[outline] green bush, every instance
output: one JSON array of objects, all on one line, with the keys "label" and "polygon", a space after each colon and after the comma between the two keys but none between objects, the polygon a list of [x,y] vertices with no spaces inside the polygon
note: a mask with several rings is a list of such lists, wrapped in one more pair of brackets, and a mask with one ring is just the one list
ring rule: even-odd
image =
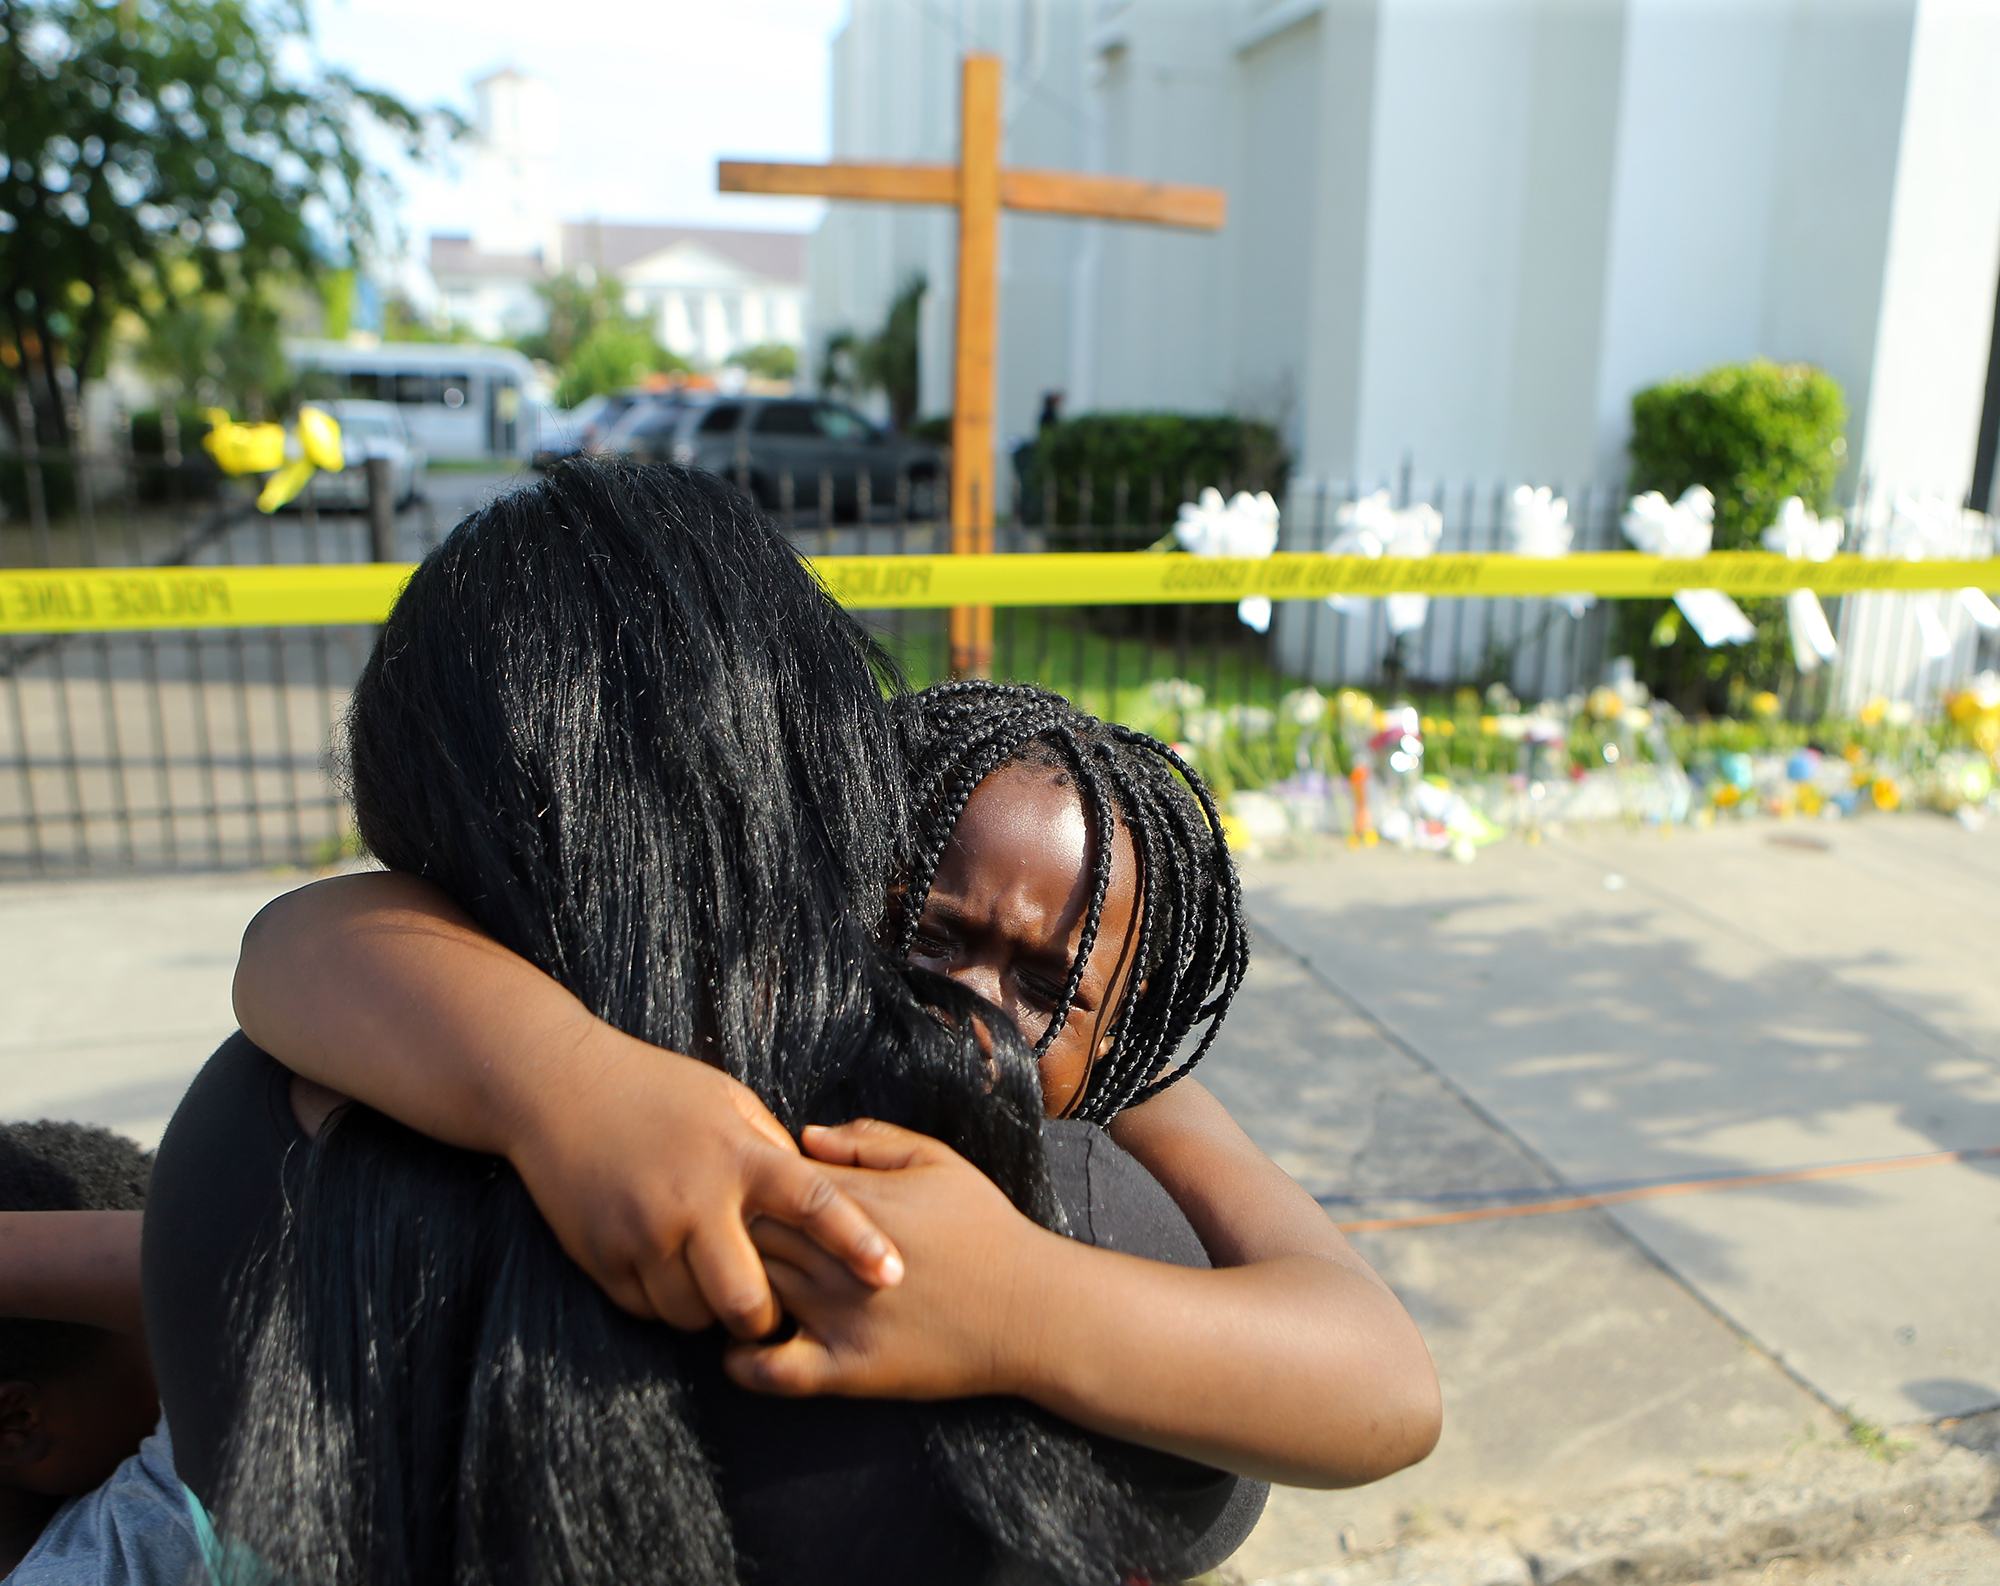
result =
[{"label": "green bush", "polygon": [[[1703,485],[1715,496],[1715,550],[1757,550],[1783,499],[1797,494],[1817,513],[1834,510],[1834,486],[1845,456],[1845,401],[1837,380],[1813,367],[1759,359],[1667,381],[1639,392],[1633,399],[1630,494],[1656,490],[1672,501],[1692,485]],[[1641,679],[1687,712],[1718,714],[1728,708],[1731,692],[1770,688],[1789,696],[1796,681],[1781,599],[1739,601],[1757,627],[1757,637],[1745,645],[1709,650],[1689,630],[1668,601],[1623,601],[1617,606],[1617,648],[1633,656]]]},{"label": "green bush", "polygon": [[798,369],[797,350],[788,344],[777,342],[767,342],[744,348],[731,355],[725,362],[743,368],[750,376],[777,381],[796,379]]},{"label": "green bush", "polygon": [[1290,463],[1275,427],[1263,421],[1223,414],[1196,415],[1165,412],[1091,413],[1051,425],[1016,455],[1020,518],[1025,523],[1085,530],[1074,537],[1079,544],[1126,549],[1129,535],[1091,533],[1087,530],[1126,526],[1158,532],[1172,522],[1180,504],[1204,487],[1282,493]]}]

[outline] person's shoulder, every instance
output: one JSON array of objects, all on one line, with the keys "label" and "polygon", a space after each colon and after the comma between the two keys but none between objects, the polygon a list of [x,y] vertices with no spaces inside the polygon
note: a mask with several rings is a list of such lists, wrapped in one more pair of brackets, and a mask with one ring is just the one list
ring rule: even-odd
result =
[{"label": "person's shoulder", "polygon": [[171,1452],[163,1427],[96,1489],[71,1500],[60,1509],[3,1586],[185,1586],[201,1554],[185,1492],[174,1473]]},{"label": "person's shoulder", "polygon": [[1093,1245],[1184,1266],[1207,1267],[1211,1263],[1183,1213],[1151,1173],[1113,1140],[1101,1126],[1075,1120],[1051,1119],[1043,1125],[1044,1152],[1054,1193],[1068,1220],[1070,1236]]}]

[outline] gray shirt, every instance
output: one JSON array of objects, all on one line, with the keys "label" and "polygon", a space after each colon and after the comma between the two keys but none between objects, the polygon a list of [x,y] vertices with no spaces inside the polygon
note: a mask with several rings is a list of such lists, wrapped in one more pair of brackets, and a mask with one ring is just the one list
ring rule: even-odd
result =
[{"label": "gray shirt", "polygon": [[165,1420],[100,1487],[67,1501],[54,1515],[33,1547],[0,1586],[189,1586],[202,1554],[185,1490],[175,1472]]}]

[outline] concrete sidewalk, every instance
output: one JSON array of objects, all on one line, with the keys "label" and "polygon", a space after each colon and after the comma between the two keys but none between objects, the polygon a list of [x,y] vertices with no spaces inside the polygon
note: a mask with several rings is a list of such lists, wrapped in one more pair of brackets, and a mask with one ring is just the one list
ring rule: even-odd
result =
[{"label": "concrete sidewalk", "polygon": [[289,872],[5,884],[0,895],[0,1117],[69,1119],[113,1127],[152,1148],[197,1069],[235,1026],[229,992],[242,932],[258,908],[307,877]]},{"label": "concrete sidewalk", "polygon": [[[1204,1076],[1273,1155],[1346,1218],[1438,1209],[1412,1197],[1460,1190],[1716,1174],[2000,1144],[2000,996],[1990,966],[2000,943],[2000,836],[1915,816],[1834,827],[1748,825],[1700,834],[1601,834],[1487,849],[1472,868],[1379,851],[1245,867],[1245,893],[1260,930],[1260,962]],[[1891,1425],[1964,1414],[2000,1403],[2000,1275],[1992,1258],[2000,1175],[1989,1161],[1511,1221],[1360,1236],[1356,1242],[1413,1309],[1436,1356],[1448,1403],[1445,1439],[1427,1464],[1355,1494],[1282,1492],[1236,1565],[1245,1578],[1282,1575],[1434,1532],[1495,1527],[1512,1534],[1649,1489],[1740,1485],[1747,1503],[1797,1480],[1802,1459],[1821,1487],[1876,1479],[1831,1406]],[[1961,1498],[1992,1469],[1960,1461]]]},{"label": "concrete sidewalk", "polygon": [[[2000,827],[1975,835],[1943,820],[1905,817],[1830,828],[1737,826],[1706,834],[1611,836],[1492,848],[1470,872],[1382,855],[1255,871],[1245,882],[1258,921],[1570,1183],[1744,1173],[2000,1145]],[[1663,1265],[1832,1403],[1888,1425],[2000,1406],[2000,1265],[1992,1260],[1993,1229],[2000,1225],[2000,1158],[1941,1167],[1626,1205],[1609,1214]]]}]

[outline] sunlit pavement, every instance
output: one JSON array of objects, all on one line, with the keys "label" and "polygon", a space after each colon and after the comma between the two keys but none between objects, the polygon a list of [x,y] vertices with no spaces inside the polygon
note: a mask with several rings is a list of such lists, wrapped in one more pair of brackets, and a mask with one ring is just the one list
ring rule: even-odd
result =
[{"label": "sunlit pavement", "polygon": [[0,884],[0,1116],[65,1118],[113,1127],[153,1147],[196,1069],[234,1027],[229,990],[243,928],[263,904],[306,878],[301,873],[250,873],[171,877]]},{"label": "sunlit pavement", "polygon": [[[1471,867],[1381,850],[1245,867],[1246,893],[1266,951],[1207,1077],[1259,1140],[1318,1194],[1381,1196],[1342,1218],[1439,1210],[1409,1197],[1466,1189],[1713,1176],[2000,1144],[2000,832],[1909,814],[1842,825],[1743,825],[1705,833],[1592,833],[1485,849]],[[1359,1494],[1282,1494],[1241,1561],[1249,1575],[1327,1561],[1348,1525],[1365,1548],[1437,1510],[1489,1521],[1615,1488],[1782,1454],[1838,1406],[1889,1425],[1964,1413],[2000,1403],[2000,1273],[1991,1257],[2000,1224],[2000,1162],[1988,1161],[1656,1201],[1547,1217],[1360,1236],[1358,1242],[1424,1324],[1446,1386],[1447,1433],[1428,1464]]]}]

